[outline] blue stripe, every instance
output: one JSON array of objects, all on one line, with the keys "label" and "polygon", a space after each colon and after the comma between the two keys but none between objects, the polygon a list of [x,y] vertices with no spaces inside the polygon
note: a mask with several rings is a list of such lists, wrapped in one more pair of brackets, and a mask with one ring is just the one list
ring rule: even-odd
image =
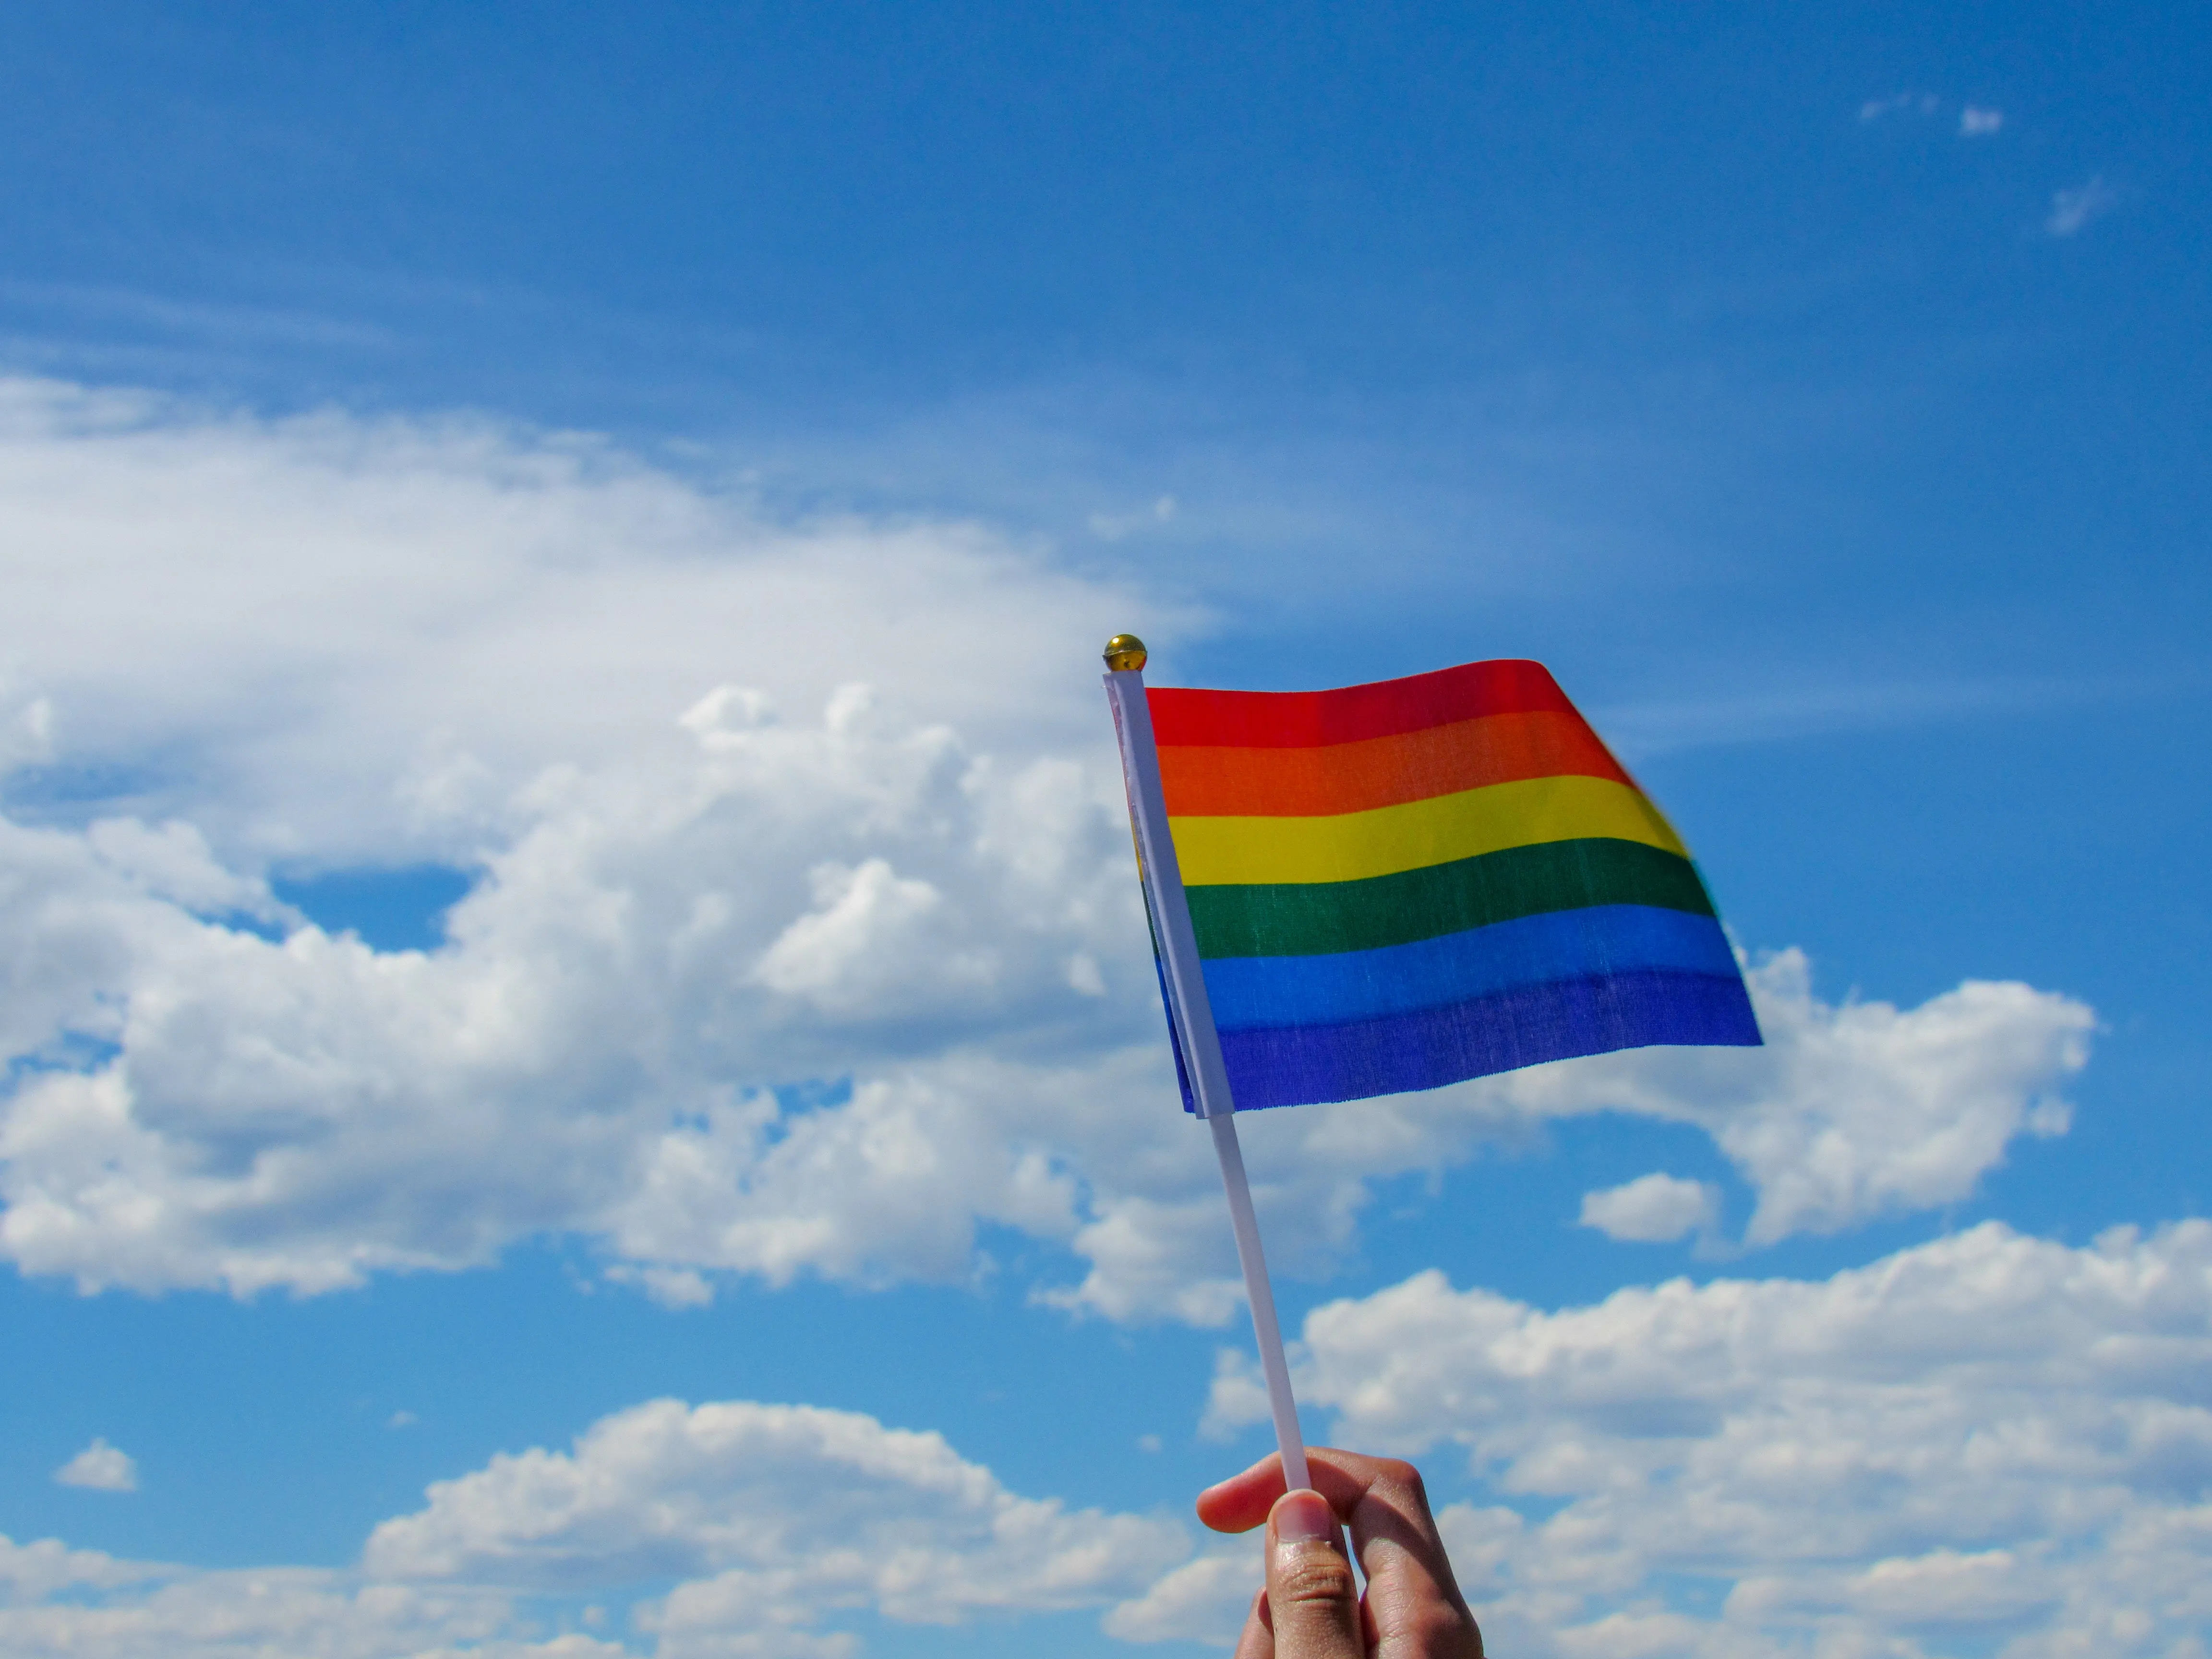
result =
[{"label": "blue stripe", "polygon": [[1165,978],[1164,963],[1156,947],[1155,951],[1156,977],[1159,987],[1178,1085],[1185,1110],[1195,1115],[1197,1106],[1175,1013],[1173,1002]]},{"label": "blue stripe", "polygon": [[1527,916],[1413,943],[1338,954],[1215,958],[1201,964],[1216,1025],[1221,1032],[1332,1024],[1387,1018],[1504,994],[1528,985],[1666,969],[1734,979],[1739,971],[1724,935],[1714,919],[1675,909],[1633,905],[1604,905]]},{"label": "blue stripe", "polygon": [[1223,1032],[1222,1044],[1233,1098],[1238,1109],[1349,1100],[1429,1088],[1559,1059],[1656,1044],[1758,1045],[1761,1039],[1743,982],[1731,963],[1726,976],[1671,971],[1648,971],[1521,987],[1509,993],[1411,1013],[1328,1025]]}]

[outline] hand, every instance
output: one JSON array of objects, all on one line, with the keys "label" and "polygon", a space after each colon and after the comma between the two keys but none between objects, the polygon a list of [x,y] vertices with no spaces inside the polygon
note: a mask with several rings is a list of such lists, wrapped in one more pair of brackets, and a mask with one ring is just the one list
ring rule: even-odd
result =
[{"label": "hand", "polygon": [[[1267,1522],[1267,1580],[1249,1616],[1233,1659],[1483,1659],[1480,1633],[1455,1582],[1417,1471],[1410,1464],[1325,1448],[1309,1448],[1308,1458],[1316,1492],[1285,1492],[1280,1458],[1274,1455],[1200,1495],[1198,1517],[1213,1530],[1235,1533]],[[1368,1589],[1360,1597],[1340,1540],[1340,1523],[1347,1523]]]}]

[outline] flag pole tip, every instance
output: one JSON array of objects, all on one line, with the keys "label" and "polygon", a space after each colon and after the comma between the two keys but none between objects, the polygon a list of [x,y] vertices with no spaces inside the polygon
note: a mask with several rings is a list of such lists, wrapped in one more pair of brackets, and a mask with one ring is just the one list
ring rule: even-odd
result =
[{"label": "flag pole tip", "polygon": [[1116,634],[1107,641],[1103,654],[1109,669],[1116,672],[1141,671],[1146,664],[1148,653],[1142,640],[1131,634]]}]

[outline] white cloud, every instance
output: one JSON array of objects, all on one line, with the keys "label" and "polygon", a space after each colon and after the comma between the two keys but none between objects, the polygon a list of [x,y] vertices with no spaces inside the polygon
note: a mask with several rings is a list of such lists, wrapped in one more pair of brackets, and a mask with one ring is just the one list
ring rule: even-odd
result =
[{"label": "white cloud", "polygon": [[0,1649],[15,1659],[283,1659],[311,1653],[319,1659],[632,1659],[631,1650],[574,1634],[535,1640],[507,1595],[477,1589],[362,1583],[356,1575],[319,1569],[283,1567],[211,1572],[171,1565],[121,1560],[94,1552],[70,1551],[50,1539],[20,1546],[0,1536]]},{"label": "white cloud", "polygon": [[98,1437],[55,1472],[54,1479],[58,1484],[112,1492],[133,1492],[138,1488],[136,1462],[130,1455]]},{"label": "white cloud", "polygon": [[[2094,1016],[2084,1006],[2021,984],[1970,981],[1909,1012],[1880,1001],[1826,1005],[1812,994],[1807,961],[1794,951],[1775,956],[1750,976],[1766,1048],[1750,1050],[1664,1050],[1595,1060],[1570,1086],[1642,1115],[1695,1124],[1710,1133],[1759,1194],[1746,1237],[1756,1245],[1802,1232],[1833,1232],[1887,1212],[1934,1206],[1967,1196],[2015,1136],[2063,1133],[2070,1112],[2051,1091],[2083,1064]],[[1524,1089],[1538,1097],[1568,1079],[1529,1073]]]},{"label": "white cloud", "polygon": [[994,965],[987,953],[945,958],[939,945],[944,934],[933,924],[944,906],[944,895],[927,880],[901,878],[884,859],[873,857],[856,867],[826,863],[808,872],[816,908],[792,921],[756,961],[750,977],[770,990],[805,1000],[825,1013],[881,1012],[885,999],[921,991],[981,994],[994,976]]},{"label": "white cloud", "polygon": [[1584,1194],[1579,1220],[1617,1240],[1634,1242],[1671,1242],[1697,1230],[1710,1230],[1718,1222],[1718,1191],[1709,1184],[1653,1172],[1614,1188]]},{"label": "white cloud", "polygon": [[[1693,1126],[1709,1133],[1758,1194],[1747,1239],[1763,1245],[1802,1232],[1835,1232],[1873,1218],[1963,1199],[2019,1135],[2062,1133],[2069,1110],[2052,1091],[2083,1063],[2093,1015],[2082,1005],[2021,985],[1970,982],[1911,1010],[1879,1002],[1825,1003],[1813,993],[1806,959],[1787,951],[1752,969],[1747,977],[1767,1046],[1754,1049],[1650,1048],[1555,1064],[1423,1095],[1258,1115],[1243,1134],[1267,1213],[1296,1216],[1284,1255],[1349,1239],[1372,1179],[1452,1163],[1486,1139],[1512,1138],[1547,1120],[1612,1110]],[[1188,1271],[1201,1240],[1218,1232],[1218,1197],[1200,1183],[1181,1208],[1107,1195],[1079,1243],[1098,1267],[1078,1295],[1115,1317],[1172,1295],[1194,1319],[1211,1282]]]},{"label": "white cloud", "polygon": [[1970,104],[1962,108],[1959,126],[1960,137],[1972,137],[1993,135],[2002,128],[2004,118],[2001,111],[1992,108],[1983,108]]},{"label": "white cloud", "polygon": [[[961,526],[759,524],[738,503],[593,444],[462,426],[216,420],[149,402],[14,382],[0,397],[0,533],[29,552],[0,632],[11,696],[48,699],[54,764],[136,780],[79,822],[0,818],[0,1052],[17,1079],[0,1104],[0,1251],[23,1270],[100,1287],[328,1290],[380,1271],[480,1266],[517,1238],[565,1231],[593,1238],[620,1276],[673,1306],[704,1302],[721,1273],[882,1283],[974,1273],[977,1229],[1000,1225],[1070,1250],[1078,1266],[1039,1295],[1111,1318],[1231,1319],[1241,1294],[1205,1139],[1177,1109],[1092,653],[1113,627],[1163,614],[1137,594],[1058,574]],[[1767,1049],[1647,1052],[1571,1062],[1419,1097],[1260,1115],[1246,1138],[1275,1251],[1292,1271],[1325,1268],[1353,1238],[1373,1182],[1448,1166],[1559,1116],[1620,1109],[1703,1128],[1755,1189],[1752,1243],[1964,1197],[2017,1134],[2058,1133],[2090,1013],[2027,986],[1970,984],[1916,1009],[1815,998],[1803,960],[1787,952],[1753,972]],[[276,851],[324,861],[465,856],[484,872],[435,952],[384,951],[291,924],[262,877]]]},{"label": "white cloud", "polygon": [[647,1618],[669,1651],[740,1626],[800,1628],[835,1609],[865,1606],[906,1623],[961,1624],[981,1613],[1092,1607],[1135,1592],[1188,1553],[1188,1534],[1176,1521],[1082,1510],[1015,1495],[933,1434],[892,1430],[866,1416],[808,1407],[659,1401],[603,1419],[566,1454],[538,1450],[497,1458],[478,1473],[432,1486],[425,1510],[379,1525],[364,1552],[364,1570],[376,1579],[455,1581],[567,1589],[677,1577],[687,1581]]},{"label": "white cloud", "polygon": [[1256,1532],[1213,1547],[1159,1577],[1141,1595],[1125,1601],[1110,1610],[1103,1623],[1107,1633],[1127,1642],[1148,1643],[1190,1638],[1210,1639],[1227,1646],[1240,1627],[1264,1574],[1261,1534]]},{"label": "white cloud", "polygon": [[[425,1508],[378,1526],[354,1572],[286,1568],[210,1573],[0,1540],[0,1649],[25,1659],[95,1651],[115,1658],[240,1659],[307,1652],[344,1659],[472,1655],[483,1659],[612,1659],[644,1650],[664,1659],[746,1655],[773,1659],[858,1653],[860,1641],[837,1624],[858,1611],[905,1625],[966,1626],[979,1619],[1095,1607],[1136,1596],[1189,1555],[1190,1536],[1177,1520],[1068,1507],[1016,1494],[933,1434],[888,1429],[872,1417],[800,1406],[654,1401],[602,1419],[565,1452],[531,1449],[428,1489]],[[573,1600],[601,1589],[652,1592],[630,1614],[635,1643],[574,1632],[546,1640],[531,1596],[546,1591]]]},{"label": "white cloud", "polygon": [[0,632],[1,708],[39,708],[50,740],[78,766],[138,773],[126,811],[194,822],[225,854],[344,861],[468,856],[529,818],[517,795],[547,766],[633,764],[666,744],[667,717],[726,681],[763,688],[788,707],[819,709],[841,682],[865,677],[897,703],[925,693],[933,712],[994,748],[1009,730],[1083,743],[1096,728],[1096,685],[1083,671],[1107,633],[1175,614],[1110,581],[1061,576],[964,525],[764,524],[734,491],[691,484],[598,441],[574,434],[530,436],[478,421],[360,421],[337,414],[260,422],[143,395],[91,392],[54,382],[0,379],[0,523],[9,545],[9,606]]},{"label": "white cloud", "polygon": [[204,836],[194,825],[174,819],[154,828],[133,817],[95,819],[84,833],[90,849],[107,868],[138,890],[197,915],[218,919],[231,916],[298,926],[306,919],[275,899],[264,881],[226,869],[216,860]]},{"label": "white cloud", "polygon": [[53,744],[53,712],[51,700],[44,696],[16,697],[4,677],[0,677],[0,775],[20,767],[39,764],[51,758]]},{"label": "white cloud", "polygon": [[2062,239],[2072,237],[2095,221],[2106,216],[2119,204],[2120,193],[2100,177],[2093,177],[2082,185],[2056,191],[2045,227],[2049,235]]},{"label": "white cloud", "polygon": [[[1675,1281],[1552,1314],[1426,1273],[1372,1296],[1319,1308],[1306,1320],[1297,1382],[1308,1406],[1334,1411],[1340,1442],[1420,1455],[1452,1444],[1502,1498],[1531,1504],[1531,1516],[1462,1507],[1455,1522],[1486,1564],[1470,1576],[1497,1648],[1543,1653],[1922,1652],[1910,1644],[1937,1631],[2014,1656],[2184,1653],[2212,1613],[2212,1224],[2191,1220],[2148,1236],[2121,1229],[2079,1250],[1986,1224],[1821,1281]],[[1225,1369],[1212,1409],[1228,1419],[1255,1420],[1242,1363]],[[1704,1607],[1669,1602],[1686,1583],[1711,1588]]]}]

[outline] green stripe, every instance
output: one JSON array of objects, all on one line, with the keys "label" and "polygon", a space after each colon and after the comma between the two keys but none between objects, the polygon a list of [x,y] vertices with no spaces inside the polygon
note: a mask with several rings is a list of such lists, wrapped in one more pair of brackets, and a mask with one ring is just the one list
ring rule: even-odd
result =
[{"label": "green stripe", "polygon": [[1606,904],[1640,904],[1710,915],[1715,913],[1693,866],[1685,858],[1638,842],[1593,838],[1527,846],[1397,873],[1339,883],[1193,886],[1186,890],[1201,958],[1338,953],[1411,943],[1532,915]]}]

